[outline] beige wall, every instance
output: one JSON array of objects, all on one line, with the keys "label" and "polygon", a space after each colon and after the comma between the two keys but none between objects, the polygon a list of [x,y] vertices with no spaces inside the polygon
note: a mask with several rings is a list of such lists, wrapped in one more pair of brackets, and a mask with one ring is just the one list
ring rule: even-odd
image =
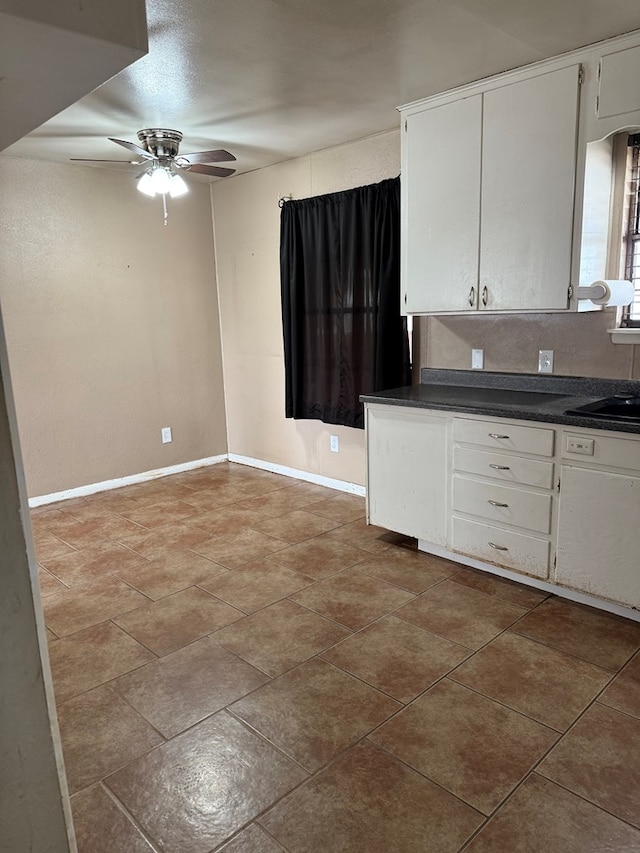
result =
[{"label": "beige wall", "polygon": [[541,348],[554,350],[554,373],[560,375],[585,376],[608,378],[640,378],[640,355],[634,354],[638,347],[612,344],[606,330],[615,326],[615,309],[578,314],[535,314],[426,318],[419,319],[420,329],[419,363],[421,367],[471,369],[471,348],[484,348],[485,369],[491,371],[537,373],[538,352]]},{"label": "beige wall", "polygon": [[[217,266],[221,316],[229,443],[230,453],[252,457],[353,483],[364,484],[365,472],[363,431],[326,425],[318,421],[284,419],[284,374],[279,275],[279,196],[290,195],[297,199],[373,183],[398,175],[400,165],[399,132],[393,131],[212,184]],[[339,435],[340,451],[336,454],[329,450],[329,434]]]},{"label": "beige wall", "polygon": [[[163,227],[161,202],[137,194],[130,174],[85,167],[0,157],[2,204],[0,208],[0,290],[29,496],[46,494],[227,452],[209,186],[192,182],[190,195],[170,203],[168,226]],[[174,442],[163,446],[159,430],[172,426]]]}]

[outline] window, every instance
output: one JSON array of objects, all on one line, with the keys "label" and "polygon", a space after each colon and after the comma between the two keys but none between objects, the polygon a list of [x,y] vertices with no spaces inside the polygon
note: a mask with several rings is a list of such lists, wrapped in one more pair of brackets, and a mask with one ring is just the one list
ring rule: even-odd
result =
[{"label": "window", "polygon": [[629,136],[626,163],[624,217],[623,247],[624,277],[634,283],[634,301],[623,313],[623,326],[640,328],[640,133]]}]

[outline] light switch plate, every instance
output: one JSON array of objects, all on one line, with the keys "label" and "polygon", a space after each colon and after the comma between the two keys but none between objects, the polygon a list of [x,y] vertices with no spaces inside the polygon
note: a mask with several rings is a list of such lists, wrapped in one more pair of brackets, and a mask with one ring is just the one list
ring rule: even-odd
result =
[{"label": "light switch plate", "polygon": [[550,374],[553,373],[554,351],[550,350],[539,350],[538,372]]},{"label": "light switch plate", "polygon": [[472,349],[472,369],[482,370],[484,366],[484,353],[483,349]]}]

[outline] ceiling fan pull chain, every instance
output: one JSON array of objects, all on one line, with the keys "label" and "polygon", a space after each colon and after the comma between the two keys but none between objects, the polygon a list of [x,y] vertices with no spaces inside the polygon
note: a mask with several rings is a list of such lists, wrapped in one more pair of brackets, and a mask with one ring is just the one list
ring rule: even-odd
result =
[{"label": "ceiling fan pull chain", "polygon": [[167,205],[166,198],[166,194],[162,194],[163,207],[164,217],[163,225],[166,226],[167,224],[168,218]]}]

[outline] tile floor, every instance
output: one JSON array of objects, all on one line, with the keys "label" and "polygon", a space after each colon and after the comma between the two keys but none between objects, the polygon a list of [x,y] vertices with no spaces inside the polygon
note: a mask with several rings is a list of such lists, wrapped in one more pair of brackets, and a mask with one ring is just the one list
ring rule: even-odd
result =
[{"label": "tile floor", "polygon": [[59,717],[80,853],[456,853],[588,853],[592,851],[640,851],[640,625],[417,552],[409,540],[364,524],[364,500],[247,467],[225,464],[35,510],[33,522]]}]

